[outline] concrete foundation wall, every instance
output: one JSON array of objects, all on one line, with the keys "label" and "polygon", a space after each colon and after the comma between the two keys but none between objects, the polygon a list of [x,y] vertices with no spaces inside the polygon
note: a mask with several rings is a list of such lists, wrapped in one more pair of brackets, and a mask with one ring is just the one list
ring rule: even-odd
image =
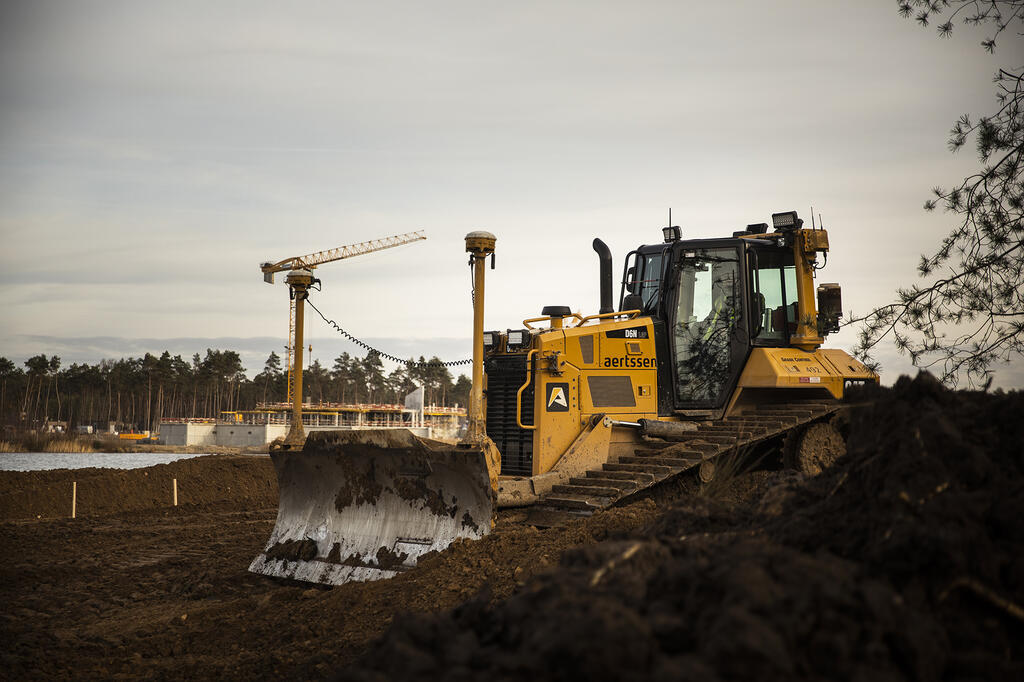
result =
[{"label": "concrete foundation wall", "polygon": [[[288,427],[281,424],[259,425],[232,424],[186,423],[170,422],[161,424],[160,435],[160,442],[167,445],[190,446],[264,447],[277,438],[286,436]],[[306,427],[306,433],[317,431],[344,430],[331,426]],[[423,437],[429,437],[429,427],[410,428],[414,434]]]},{"label": "concrete foundation wall", "polygon": [[160,442],[167,445],[185,446],[192,445],[216,445],[216,434],[215,430],[217,425],[208,423],[199,423],[189,422],[187,423],[161,423],[160,432]]},{"label": "concrete foundation wall", "polygon": [[177,445],[182,446],[186,444],[187,438],[187,424],[179,423],[160,423],[160,443],[167,445]]},{"label": "concrete foundation wall", "polygon": [[216,445],[230,447],[260,447],[266,445],[274,439],[285,435],[287,431],[286,425],[272,425],[218,424],[215,429]]}]

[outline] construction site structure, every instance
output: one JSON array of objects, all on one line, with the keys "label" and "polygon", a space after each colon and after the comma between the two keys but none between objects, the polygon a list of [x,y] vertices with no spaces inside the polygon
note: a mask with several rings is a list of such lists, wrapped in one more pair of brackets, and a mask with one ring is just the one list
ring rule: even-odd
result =
[{"label": "construction site structure", "polygon": [[[465,431],[467,415],[466,408],[425,405],[420,409],[397,404],[353,404],[304,402],[302,414],[303,431],[382,429],[409,429],[418,436],[442,440],[454,441]],[[222,411],[219,418],[163,419],[160,423],[160,442],[167,445],[186,446],[262,447],[288,435],[293,417],[292,405],[288,403],[261,403],[253,410]]]},{"label": "construction site structure", "polygon": [[412,232],[325,250],[302,256],[292,256],[276,262],[264,262],[260,266],[265,282],[273,284],[275,273],[288,272],[285,280],[289,287],[289,331],[286,362],[287,372],[287,397],[292,406],[293,416],[286,439],[292,443],[300,446],[304,441],[302,410],[302,382],[304,303],[310,289],[320,284],[320,280],[314,277],[312,272],[317,266],[336,261],[395,247],[425,239],[425,235],[421,231]]}]

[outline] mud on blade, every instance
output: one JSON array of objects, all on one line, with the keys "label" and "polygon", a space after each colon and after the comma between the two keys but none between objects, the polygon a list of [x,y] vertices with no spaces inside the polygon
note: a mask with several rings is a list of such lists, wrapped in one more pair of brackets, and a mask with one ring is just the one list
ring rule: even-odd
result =
[{"label": "mud on blade", "polygon": [[493,498],[483,452],[421,438],[403,429],[313,432],[301,451],[280,451],[271,453],[279,481],[279,511],[267,548],[255,558],[248,570],[260,574],[333,585],[387,578],[414,567],[421,554],[443,549],[458,538],[478,539],[490,531]]}]

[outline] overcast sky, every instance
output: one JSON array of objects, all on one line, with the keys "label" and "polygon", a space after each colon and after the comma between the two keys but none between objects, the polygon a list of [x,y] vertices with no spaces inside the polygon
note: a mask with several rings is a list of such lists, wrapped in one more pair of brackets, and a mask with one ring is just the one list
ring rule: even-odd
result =
[{"label": "overcast sky", "polygon": [[[286,341],[288,301],[284,284],[264,285],[258,263],[419,229],[428,241],[320,267],[324,290],[313,301],[351,332],[394,354],[468,358],[472,316],[463,236],[479,228],[497,234],[497,269],[488,273],[487,328],[513,328],[551,303],[589,314],[598,310],[598,264],[589,242],[598,235],[612,248],[618,281],[624,255],[639,244],[659,241],[669,206],[687,237],[719,237],[783,210],[822,213],[833,247],[821,280],[842,283],[845,309],[861,312],[890,300],[896,287],[913,282],[918,254],[932,251],[952,224],[949,216],[920,209],[932,186],[953,184],[978,165],[969,148],[954,157],[944,146],[948,130],[960,113],[993,110],[993,71],[1022,57],[1009,37],[993,57],[977,46],[982,36],[960,26],[950,41],[899,17],[893,0],[698,3],[664,2],[138,2],[2,2],[0,20],[0,354],[20,362],[33,353],[59,354],[67,363],[169,350],[187,355],[211,347],[240,349],[251,375]],[[306,326],[315,356],[328,366],[341,350],[362,354],[315,318]],[[881,354],[888,383],[908,366],[888,349]],[[1024,386],[1020,364],[1001,370],[997,385]],[[830,337],[829,346],[850,347],[853,332]]]}]

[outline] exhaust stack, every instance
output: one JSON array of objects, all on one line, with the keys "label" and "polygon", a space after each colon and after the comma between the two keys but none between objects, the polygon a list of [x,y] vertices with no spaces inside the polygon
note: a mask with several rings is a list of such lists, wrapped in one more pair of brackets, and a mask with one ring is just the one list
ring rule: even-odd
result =
[{"label": "exhaust stack", "polygon": [[612,304],[612,257],[608,247],[600,238],[595,238],[593,242],[593,249],[598,254],[600,261],[600,308],[599,313],[604,314],[613,312],[614,308]]}]

